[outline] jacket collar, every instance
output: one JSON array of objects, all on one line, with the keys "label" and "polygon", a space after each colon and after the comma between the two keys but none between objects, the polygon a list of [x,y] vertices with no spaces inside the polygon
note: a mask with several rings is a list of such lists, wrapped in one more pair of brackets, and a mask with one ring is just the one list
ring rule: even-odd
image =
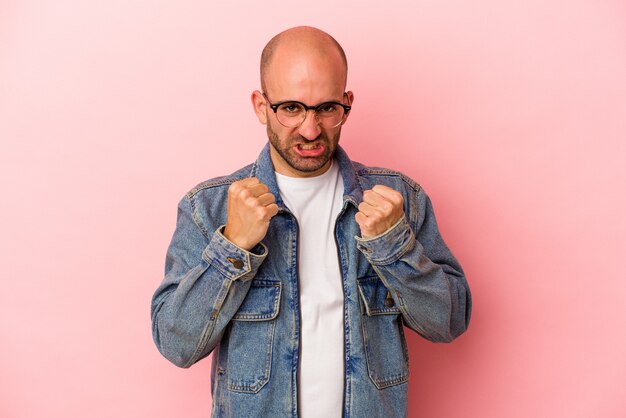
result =
[{"label": "jacket collar", "polygon": [[[344,205],[348,201],[358,208],[358,204],[362,201],[363,190],[353,164],[344,149],[338,144],[334,154],[335,162],[339,164],[339,170],[343,180],[344,186],[344,193],[343,197]],[[251,168],[250,177],[257,177],[260,181],[268,186],[272,194],[274,194],[277,204],[281,210],[288,210],[281,199],[274,169],[270,154],[270,145],[268,141]]]}]

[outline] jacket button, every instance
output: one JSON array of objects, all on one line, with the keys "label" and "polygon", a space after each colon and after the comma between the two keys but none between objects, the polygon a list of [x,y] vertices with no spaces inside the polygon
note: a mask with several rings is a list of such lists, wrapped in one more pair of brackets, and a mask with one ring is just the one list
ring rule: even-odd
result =
[{"label": "jacket button", "polygon": [[240,259],[236,259],[231,257],[227,257],[227,259],[235,268],[240,269],[242,268],[244,264],[242,260]]}]

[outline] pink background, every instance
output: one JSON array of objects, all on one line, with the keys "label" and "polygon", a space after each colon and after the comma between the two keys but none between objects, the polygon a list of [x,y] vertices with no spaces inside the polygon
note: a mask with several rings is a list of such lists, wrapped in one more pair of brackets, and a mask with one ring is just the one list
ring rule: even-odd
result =
[{"label": "pink background", "polygon": [[184,371],[162,359],[151,339],[149,300],[162,278],[165,252],[174,228],[178,199],[194,184],[252,162],[267,139],[251,108],[248,95],[259,86],[257,68],[261,49],[272,35],[293,25],[310,24],[328,31],[344,45],[350,63],[349,88],[355,92],[354,110],[340,141],[354,160],[398,169],[418,180],[432,197],[442,233],[468,274],[475,304],[470,330],[452,345],[435,345],[408,333],[411,360],[410,417],[625,417],[626,409],[626,283],[623,265],[626,247],[626,5],[623,0],[421,1],[210,2],[206,1],[49,1],[5,0],[0,3],[0,151],[2,287],[0,293],[0,417],[208,417],[210,409],[209,360]]}]

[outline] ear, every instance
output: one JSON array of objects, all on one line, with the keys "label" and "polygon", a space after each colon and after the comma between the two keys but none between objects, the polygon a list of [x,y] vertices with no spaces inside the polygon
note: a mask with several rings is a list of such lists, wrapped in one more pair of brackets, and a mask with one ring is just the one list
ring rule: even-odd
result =
[{"label": "ear", "polygon": [[[349,102],[345,104],[350,104],[352,107],[354,100],[354,95],[352,91],[347,91],[345,96],[344,94],[344,101],[347,94],[348,101]],[[352,112],[352,109],[345,117],[345,119],[342,125],[346,123],[347,120]]]},{"label": "ear", "polygon": [[349,104],[352,105],[354,101],[354,95],[352,91],[347,91],[346,93],[348,97]]},{"label": "ear", "polygon": [[267,117],[267,110],[266,101],[264,97],[260,91],[256,90],[251,94],[251,99],[254,111],[258,118],[260,122],[265,125],[268,122]]}]

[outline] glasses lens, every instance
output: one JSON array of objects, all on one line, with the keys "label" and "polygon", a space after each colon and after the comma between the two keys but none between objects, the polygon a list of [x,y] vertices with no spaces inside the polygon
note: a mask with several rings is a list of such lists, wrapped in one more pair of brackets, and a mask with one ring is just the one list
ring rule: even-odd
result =
[{"label": "glasses lens", "polygon": [[320,123],[326,128],[330,128],[338,126],[343,120],[344,114],[345,112],[343,107],[336,103],[324,103],[317,108],[316,114]]},{"label": "glasses lens", "polygon": [[303,121],[306,115],[306,109],[300,104],[296,102],[287,102],[280,105],[277,110],[276,114],[279,122],[287,127],[296,127],[300,125]]},{"label": "glasses lens", "polygon": [[[307,110],[301,103],[295,102],[287,102],[278,106],[276,115],[279,122],[286,127],[294,128],[300,126],[304,121],[307,115]],[[339,104],[332,102],[320,104],[315,113],[319,124],[327,128],[334,128],[342,123],[345,113],[344,108]]]}]

